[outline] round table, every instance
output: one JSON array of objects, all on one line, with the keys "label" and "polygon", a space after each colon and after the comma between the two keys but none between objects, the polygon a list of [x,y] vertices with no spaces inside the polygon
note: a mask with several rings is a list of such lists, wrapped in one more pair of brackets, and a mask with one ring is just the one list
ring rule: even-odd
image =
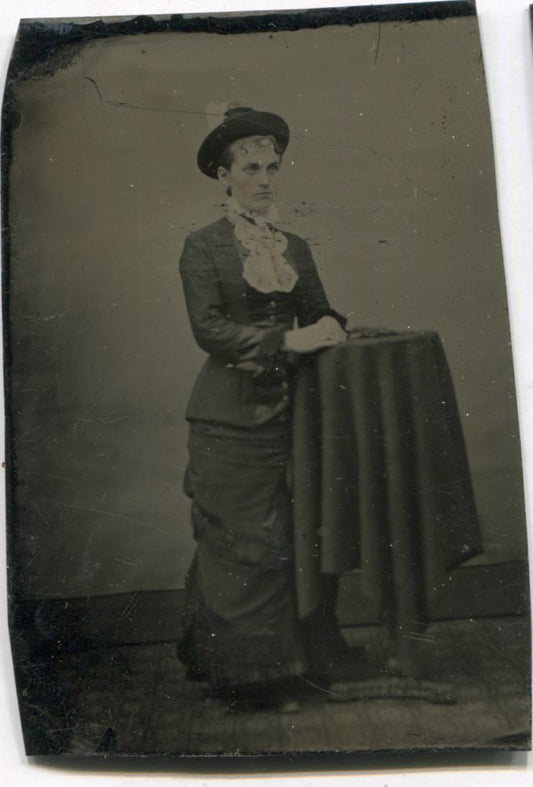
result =
[{"label": "round table", "polygon": [[481,541],[463,436],[452,381],[439,335],[430,330],[354,339],[320,352],[300,365],[297,375],[294,410],[294,526],[297,596],[302,619],[320,604],[321,576],[361,569],[364,592],[378,599],[382,621],[390,626],[399,645],[410,636],[422,632],[428,622],[428,597],[442,582],[450,570],[481,551]]}]

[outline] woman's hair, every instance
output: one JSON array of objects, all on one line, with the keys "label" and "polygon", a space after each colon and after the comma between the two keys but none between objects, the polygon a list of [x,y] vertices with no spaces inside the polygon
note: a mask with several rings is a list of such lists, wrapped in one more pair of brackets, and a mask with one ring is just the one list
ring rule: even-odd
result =
[{"label": "woman's hair", "polygon": [[[241,150],[244,152],[248,152],[248,146],[242,143],[242,140],[236,140],[226,147],[221,153],[219,157],[218,165],[226,169],[230,169],[234,159],[235,146],[240,144]],[[276,139],[273,135],[257,135],[250,138],[257,141],[262,140],[269,140],[272,144],[276,153],[281,157],[282,153],[282,150]]]}]

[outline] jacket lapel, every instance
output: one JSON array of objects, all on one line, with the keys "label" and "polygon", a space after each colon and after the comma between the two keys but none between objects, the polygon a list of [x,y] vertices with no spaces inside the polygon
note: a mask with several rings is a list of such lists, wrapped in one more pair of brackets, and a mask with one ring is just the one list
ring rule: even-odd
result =
[{"label": "jacket lapel", "polygon": [[223,218],[213,225],[209,242],[212,252],[215,267],[222,293],[225,307],[225,316],[238,323],[247,323],[249,319],[246,292],[246,283],[242,275],[242,262],[235,241],[231,226],[227,219]]}]

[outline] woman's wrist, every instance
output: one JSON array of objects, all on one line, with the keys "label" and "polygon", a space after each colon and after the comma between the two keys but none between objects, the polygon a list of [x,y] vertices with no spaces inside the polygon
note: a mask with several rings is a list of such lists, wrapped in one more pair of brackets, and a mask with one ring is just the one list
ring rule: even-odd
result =
[{"label": "woman's wrist", "polygon": [[284,332],[280,343],[280,348],[283,352],[290,353],[295,352],[294,342],[294,338],[295,330],[291,329]]}]

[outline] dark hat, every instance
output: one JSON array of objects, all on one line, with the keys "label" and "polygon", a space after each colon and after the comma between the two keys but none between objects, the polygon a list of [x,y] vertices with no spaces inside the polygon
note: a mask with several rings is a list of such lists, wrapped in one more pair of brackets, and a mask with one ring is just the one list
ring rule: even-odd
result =
[{"label": "dark hat", "polygon": [[220,156],[229,145],[239,139],[252,136],[272,135],[276,140],[280,153],[284,152],[288,144],[289,138],[289,129],[285,121],[280,117],[272,113],[256,111],[248,107],[234,107],[226,111],[223,122],[209,133],[200,147],[197,158],[198,167],[207,176],[216,179]]}]

